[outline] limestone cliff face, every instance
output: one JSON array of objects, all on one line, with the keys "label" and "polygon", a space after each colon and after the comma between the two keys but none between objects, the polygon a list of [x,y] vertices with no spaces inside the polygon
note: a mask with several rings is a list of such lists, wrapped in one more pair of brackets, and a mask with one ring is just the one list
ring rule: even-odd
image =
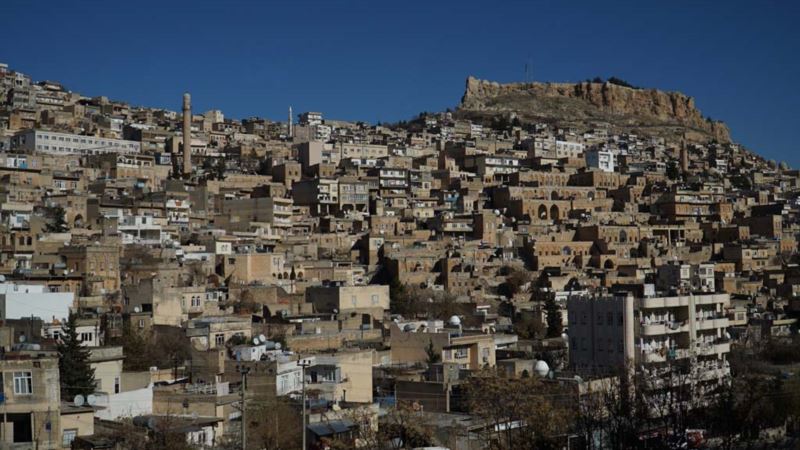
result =
[{"label": "limestone cliff face", "polygon": [[468,77],[459,111],[466,113],[499,113],[514,112],[524,118],[562,120],[570,122],[589,120],[599,120],[626,127],[684,127],[696,133],[705,134],[725,143],[730,141],[729,130],[723,123],[708,120],[696,109],[693,98],[678,92],[668,92],[652,89],[636,89],[607,83],[518,83],[504,84]]}]

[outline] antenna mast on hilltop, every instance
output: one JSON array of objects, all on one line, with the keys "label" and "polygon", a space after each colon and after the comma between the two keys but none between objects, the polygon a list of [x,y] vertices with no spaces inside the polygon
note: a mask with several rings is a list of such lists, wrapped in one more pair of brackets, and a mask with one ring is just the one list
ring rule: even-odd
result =
[{"label": "antenna mast on hilltop", "polygon": [[525,75],[524,80],[526,84],[528,84],[532,82],[532,62],[530,57],[529,55],[528,59],[525,64]]}]

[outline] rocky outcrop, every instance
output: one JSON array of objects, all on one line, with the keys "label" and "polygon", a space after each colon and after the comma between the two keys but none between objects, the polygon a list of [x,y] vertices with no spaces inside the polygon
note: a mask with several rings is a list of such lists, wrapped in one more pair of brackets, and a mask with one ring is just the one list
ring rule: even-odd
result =
[{"label": "rocky outcrop", "polygon": [[608,83],[583,82],[579,83],[517,83],[503,84],[469,77],[458,111],[467,115],[478,113],[513,113],[525,119],[535,120],[540,119],[569,122],[584,121],[601,121],[627,128],[646,127],[681,127],[693,132],[703,134],[722,142],[730,142],[729,130],[724,123],[705,118],[695,106],[693,98],[678,92],[666,92],[654,89],[639,89]]}]

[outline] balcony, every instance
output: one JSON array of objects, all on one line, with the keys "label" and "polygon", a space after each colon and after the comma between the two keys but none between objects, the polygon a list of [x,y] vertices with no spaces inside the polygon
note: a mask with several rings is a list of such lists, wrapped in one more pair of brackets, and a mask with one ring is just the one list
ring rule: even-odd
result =
[{"label": "balcony", "polygon": [[641,305],[643,309],[650,309],[671,308],[683,306],[688,306],[689,302],[689,297],[653,297],[651,298],[643,298],[641,301]]},{"label": "balcony", "polygon": [[670,349],[663,348],[655,350],[645,351],[642,352],[642,361],[645,363],[656,363],[665,362],[669,360],[677,360],[689,357],[689,350],[681,348],[674,347]]},{"label": "balcony", "polygon": [[727,376],[730,375],[730,369],[726,367],[715,367],[717,368],[703,369],[698,371],[698,379],[701,381],[718,380]]},{"label": "balcony", "polygon": [[720,316],[716,316],[711,319],[700,319],[696,320],[695,328],[698,330],[705,330],[725,328],[729,327],[729,318]]},{"label": "balcony", "polygon": [[287,218],[279,217],[275,216],[277,217],[273,217],[273,225],[276,226],[291,226],[292,222],[291,218]]},{"label": "balcony", "polygon": [[658,323],[643,324],[641,328],[641,334],[644,336],[654,336],[677,333],[688,332],[689,328],[687,322],[662,322]]},{"label": "balcony", "polygon": [[661,363],[667,361],[666,353],[662,354],[658,352],[645,352],[642,356],[645,363]]},{"label": "balcony", "polygon": [[698,355],[705,356],[716,355],[730,352],[730,342],[726,339],[719,339],[713,342],[698,342],[696,346],[696,352]]},{"label": "balcony", "polygon": [[721,340],[723,341],[718,341],[714,346],[716,353],[720,354],[723,353],[729,353],[730,351],[730,342],[726,340]]}]

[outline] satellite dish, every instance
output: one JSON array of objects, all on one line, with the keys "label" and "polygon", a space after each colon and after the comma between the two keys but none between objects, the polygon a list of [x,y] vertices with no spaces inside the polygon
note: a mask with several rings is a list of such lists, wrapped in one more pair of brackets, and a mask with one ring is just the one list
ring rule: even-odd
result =
[{"label": "satellite dish", "polygon": [[281,348],[281,344],[280,343],[276,343],[275,345],[275,349],[278,350],[282,349]]},{"label": "satellite dish", "polygon": [[252,340],[253,344],[255,345],[259,345],[260,341],[258,337],[254,337]]},{"label": "satellite dish", "polygon": [[134,311],[135,313],[139,313],[140,312],[140,308],[141,307],[138,306],[134,307]]},{"label": "satellite dish", "polygon": [[88,405],[93,406],[97,403],[97,396],[93,394],[91,394],[87,396],[86,401]]},{"label": "satellite dish", "polygon": [[79,407],[83,406],[85,401],[83,395],[78,394],[78,395],[75,396],[73,401],[74,405],[74,406]]},{"label": "satellite dish", "polygon": [[267,339],[265,335],[264,334],[260,334],[258,337],[261,343],[266,343],[267,341]]},{"label": "satellite dish", "polygon": [[19,342],[22,343],[26,342],[26,337],[23,333],[23,335],[20,335],[18,339]]}]

